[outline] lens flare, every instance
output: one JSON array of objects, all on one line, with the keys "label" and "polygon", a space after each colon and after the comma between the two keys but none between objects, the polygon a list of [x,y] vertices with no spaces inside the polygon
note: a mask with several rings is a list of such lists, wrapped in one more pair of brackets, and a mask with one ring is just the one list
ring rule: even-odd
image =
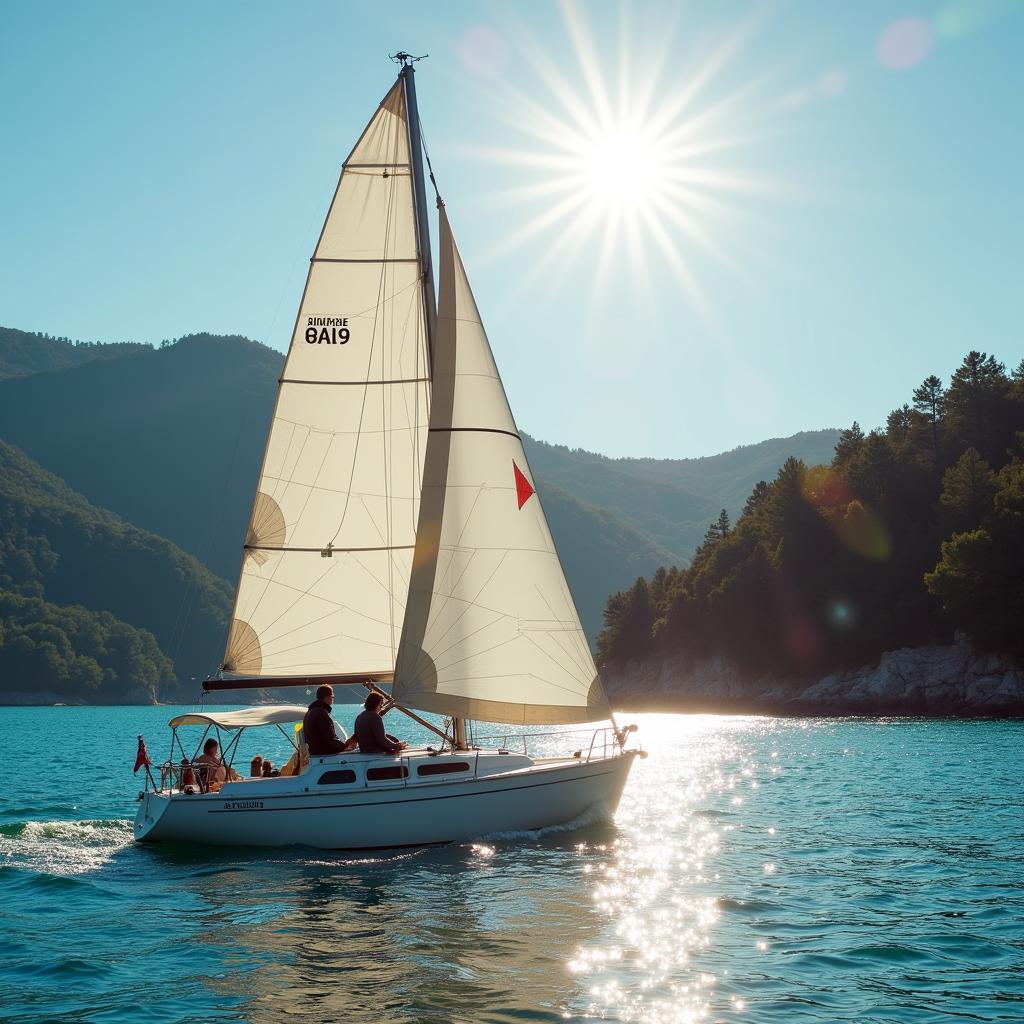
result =
[{"label": "lens flare", "polygon": [[914,67],[926,58],[932,49],[934,36],[931,24],[922,18],[908,17],[891,23],[883,30],[876,47],[876,54],[880,63],[889,70],[904,70]]},{"label": "lens flare", "polygon": [[839,537],[846,546],[863,557],[872,560],[879,561],[887,559],[891,553],[892,545],[888,529],[878,514],[858,500],[852,500],[841,517],[836,522],[836,529]]}]

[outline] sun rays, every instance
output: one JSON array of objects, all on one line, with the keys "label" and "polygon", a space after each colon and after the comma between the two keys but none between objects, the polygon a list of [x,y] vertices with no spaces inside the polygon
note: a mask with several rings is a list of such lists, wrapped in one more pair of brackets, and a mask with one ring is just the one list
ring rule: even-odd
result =
[{"label": "sun rays", "polygon": [[545,244],[530,247],[543,253],[532,264],[527,279],[556,281],[586,253],[594,267],[593,292],[599,295],[615,274],[625,273],[649,296],[653,264],[665,266],[700,315],[709,315],[697,268],[709,259],[743,278],[741,233],[748,225],[749,198],[768,195],[776,188],[768,178],[745,169],[745,151],[765,136],[766,107],[759,103],[769,76],[736,84],[733,64],[756,25],[752,21],[735,29],[695,60],[678,54],[679,24],[672,19],[647,19],[647,39],[639,39],[626,7],[619,8],[615,53],[603,52],[581,5],[566,0],[560,8],[569,47],[558,60],[524,28],[513,26],[507,33],[540,86],[527,93],[497,75],[492,80],[498,116],[521,136],[513,145],[472,149],[478,159],[514,167],[521,183],[503,188],[497,198],[519,212],[519,226],[505,237],[491,255],[501,256],[542,238]]}]

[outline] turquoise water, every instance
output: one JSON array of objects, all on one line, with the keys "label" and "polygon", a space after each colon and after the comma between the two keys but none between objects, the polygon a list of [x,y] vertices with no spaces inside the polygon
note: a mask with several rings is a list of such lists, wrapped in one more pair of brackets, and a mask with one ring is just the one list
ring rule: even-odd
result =
[{"label": "turquoise water", "polygon": [[[615,822],[534,837],[504,838],[392,856],[356,857],[306,849],[230,851],[135,847],[129,829],[139,782],[131,776],[136,732],[144,731],[155,759],[166,753],[166,708],[0,709],[0,1021],[22,1021],[479,1022],[611,1020],[637,1022],[1024,1021],[1024,723],[638,715],[648,759],[636,764]],[[244,752],[284,758],[284,743],[252,735]]]}]

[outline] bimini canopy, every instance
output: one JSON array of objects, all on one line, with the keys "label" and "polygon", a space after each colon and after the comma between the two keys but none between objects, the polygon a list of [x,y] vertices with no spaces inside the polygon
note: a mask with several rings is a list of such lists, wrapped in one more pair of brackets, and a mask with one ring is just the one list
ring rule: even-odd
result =
[{"label": "bimini canopy", "polygon": [[301,722],[308,708],[301,706],[293,706],[279,705],[254,707],[231,711],[214,710],[199,712],[191,712],[176,716],[169,721],[171,728],[183,725],[194,725],[213,726],[224,729],[235,729]]}]

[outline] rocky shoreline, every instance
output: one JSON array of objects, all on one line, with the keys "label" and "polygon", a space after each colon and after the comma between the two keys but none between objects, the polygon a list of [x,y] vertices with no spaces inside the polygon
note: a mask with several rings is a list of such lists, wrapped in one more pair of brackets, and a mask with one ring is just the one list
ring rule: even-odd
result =
[{"label": "rocky shoreline", "polygon": [[780,676],[749,677],[721,656],[692,662],[677,657],[605,665],[601,674],[613,707],[625,711],[662,711],[724,713],[767,713],[781,715],[887,715],[1024,717],[1024,666],[1009,657],[976,651],[965,637],[959,634],[953,644],[904,648],[884,653],[876,664],[836,671],[817,681]]},{"label": "rocky shoreline", "polygon": [[[818,680],[769,675],[751,678],[723,656],[693,661],[676,657],[614,663],[602,667],[602,678],[614,710],[626,712],[660,711],[669,712],[850,716],[879,715],[990,717],[1024,717],[1024,665],[1008,656],[978,652],[961,633],[953,644],[904,648],[884,653],[876,664],[836,671]],[[87,705],[81,699],[52,692],[0,691],[0,706]],[[118,704],[153,703],[128,698]]]}]

